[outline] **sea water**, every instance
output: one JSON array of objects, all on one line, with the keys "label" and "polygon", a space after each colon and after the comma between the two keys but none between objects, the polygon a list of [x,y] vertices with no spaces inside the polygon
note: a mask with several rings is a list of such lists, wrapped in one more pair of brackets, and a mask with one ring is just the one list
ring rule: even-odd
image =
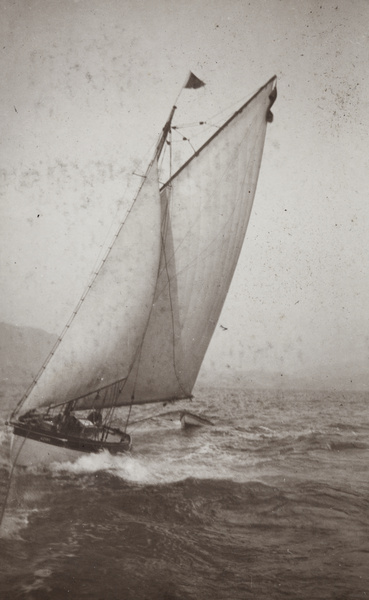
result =
[{"label": "sea water", "polygon": [[[0,535],[0,599],[61,600],[172,600],[323,599],[352,600],[369,598],[369,411],[366,394],[343,392],[287,392],[207,389],[200,391],[188,410],[209,417],[214,426],[182,431],[176,414],[162,415],[164,408],[148,407],[138,410],[140,419],[159,412],[161,416],[135,424],[132,431],[133,451],[125,456],[98,455],[81,457],[76,463],[55,463],[45,470],[22,471],[13,476]],[[4,500],[7,489],[9,436],[4,425],[0,428],[1,470]]]}]

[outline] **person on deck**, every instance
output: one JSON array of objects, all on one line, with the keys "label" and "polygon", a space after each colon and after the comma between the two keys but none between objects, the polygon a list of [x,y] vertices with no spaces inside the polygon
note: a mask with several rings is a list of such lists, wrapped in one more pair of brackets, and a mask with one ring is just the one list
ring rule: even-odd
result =
[{"label": "person on deck", "polygon": [[97,426],[101,426],[102,424],[102,417],[101,412],[96,409],[94,409],[88,416],[88,420],[92,423]]}]

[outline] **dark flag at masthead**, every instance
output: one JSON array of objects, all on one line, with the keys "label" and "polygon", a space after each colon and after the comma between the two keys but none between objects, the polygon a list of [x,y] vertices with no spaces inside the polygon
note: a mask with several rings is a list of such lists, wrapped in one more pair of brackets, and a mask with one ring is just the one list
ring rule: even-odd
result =
[{"label": "dark flag at masthead", "polygon": [[184,87],[184,88],[191,89],[196,89],[204,86],[206,84],[202,81],[191,72],[188,79]]}]

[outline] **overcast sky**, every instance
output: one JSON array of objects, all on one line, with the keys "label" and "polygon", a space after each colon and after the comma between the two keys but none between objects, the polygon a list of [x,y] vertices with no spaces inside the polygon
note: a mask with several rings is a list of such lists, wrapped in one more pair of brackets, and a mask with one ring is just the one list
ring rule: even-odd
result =
[{"label": "overcast sky", "polygon": [[79,297],[114,218],[123,214],[138,177],[129,174],[145,168],[145,163],[189,69],[206,82],[206,87],[181,98],[184,122],[192,114],[202,120],[250,95],[276,73],[278,80],[278,98],[274,108],[275,122],[268,127],[264,157],[253,212],[241,258],[220,322],[227,330],[218,327],[204,364],[216,373],[261,370],[289,375],[321,376],[337,372],[357,384],[368,370],[369,348],[369,293],[368,242],[369,220],[369,88],[367,71],[369,62],[369,3],[365,0],[264,0],[79,0],[2,0],[0,21],[2,85],[0,90],[1,126],[1,321],[60,333]]}]

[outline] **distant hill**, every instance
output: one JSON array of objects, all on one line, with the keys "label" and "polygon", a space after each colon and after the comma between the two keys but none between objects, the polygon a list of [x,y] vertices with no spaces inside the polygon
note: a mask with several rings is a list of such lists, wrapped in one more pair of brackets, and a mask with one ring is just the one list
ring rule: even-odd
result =
[{"label": "distant hill", "polygon": [[57,336],[48,333],[42,330],[29,327],[19,327],[4,323],[0,323],[0,410],[2,415],[9,412],[24,393],[31,383],[34,376],[36,375],[56,340]]}]

